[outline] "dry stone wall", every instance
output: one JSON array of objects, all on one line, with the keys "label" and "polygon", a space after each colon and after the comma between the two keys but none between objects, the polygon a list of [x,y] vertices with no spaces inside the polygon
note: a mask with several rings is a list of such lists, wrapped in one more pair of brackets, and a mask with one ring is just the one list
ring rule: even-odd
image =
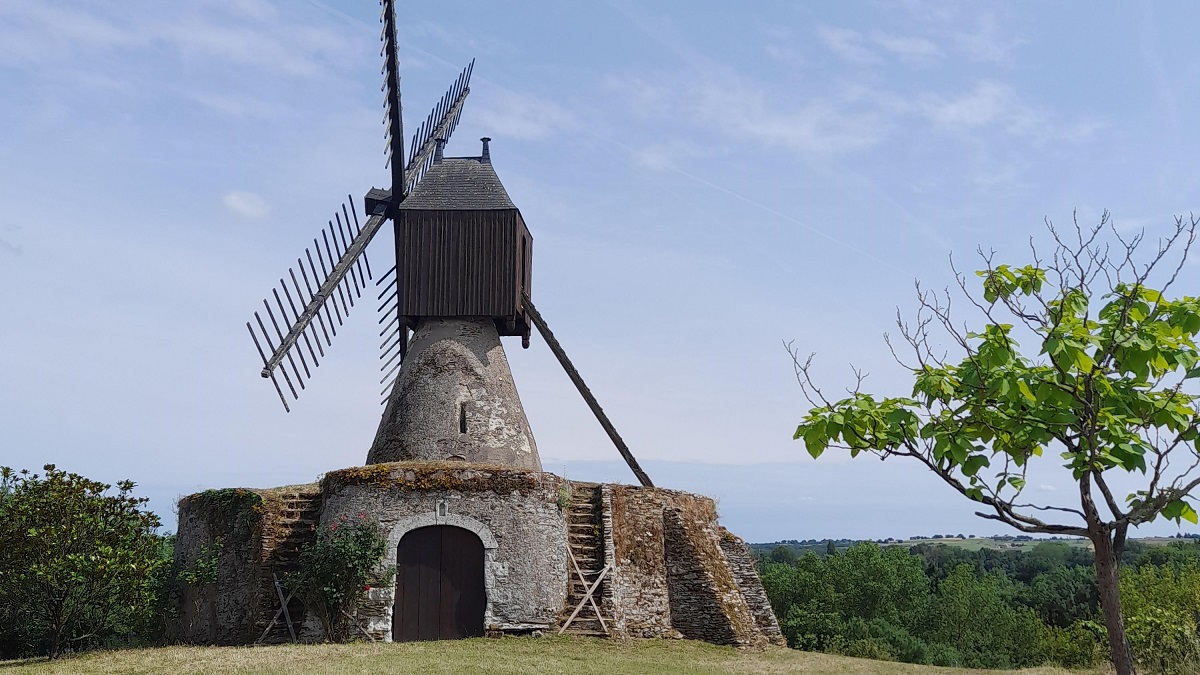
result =
[{"label": "dry stone wall", "polygon": [[658,491],[618,485],[603,485],[602,500],[606,525],[606,540],[611,540],[612,551],[606,551],[606,557],[615,566],[609,586],[612,618],[618,635],[633,637],[678,637],[679,633],[672,628],[662,531],[662,496]]},{"label": "dry stone wall", "polygon": [[[722,529],[717,523],[715,504],[706,497],[678,491],[630,486],[604,486],[602,492],[606,521],[611,521],[612,556],[615,570],[611,593],[612,612],[618,635],[636,637],[684,637],[731,645],[759,644],[766,641],[721,544]],[[747,577],[748,585],[758,580]]]},{"label": "dry stone wall", "polygon": [[751,550],[745,542],[721,527],[720,545],[739,588],[749,608],[760,631],[771,643],[781,646],[786,646],[786,641],[783,636],[756,568]]}]

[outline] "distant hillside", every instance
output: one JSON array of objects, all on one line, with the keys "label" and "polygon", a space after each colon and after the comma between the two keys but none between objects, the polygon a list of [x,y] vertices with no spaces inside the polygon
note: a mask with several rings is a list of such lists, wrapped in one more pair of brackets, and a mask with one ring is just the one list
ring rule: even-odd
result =
[{"label": "distant hillside", "polygon": [[[1034,538],[1027,535],[996,535],[985,537],[960,534],[937,534],[930,536],[915,536],[905,539],[888,538],[869,541],[885,546],[904,546],[909,547],[920,544],[942,544],[972,550],[984,548],[1028,551],[1038,544],[1049,541],[1058,541],[1069,545],[1090,547],[1090,543],[1081,538],[1065,537]],[[791,549],[797,556],[809,551],[822,555],[829,550],[830,542],[840,551],[862,540],[846,539],[808,539],[804,540],[786,540],[774,542],[749,544],[754,553],[765,555],[781,546]],[[1185,540],[1200,541],[1200,534],[1182,534],[1175,537],[1160,537],[1130,538],[1131,543],[1149,546],[1165,545],[1173,541]]]}]

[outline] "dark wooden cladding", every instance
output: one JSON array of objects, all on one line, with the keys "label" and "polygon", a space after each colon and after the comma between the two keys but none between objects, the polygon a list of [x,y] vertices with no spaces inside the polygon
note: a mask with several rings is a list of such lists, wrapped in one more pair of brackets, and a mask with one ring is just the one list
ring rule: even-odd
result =
[{"label": "dark wooden cladding", "polygon": [[452,526],[431,526],[413,530],[404,536],[398,546],[396,588],[393,615],[393,641],[407,641],[452,639],[483,636],[484,632],[484,616],[486,605],[483,563],[484,553],[482,542],[473,532]]},{"label": "dark wooden cladding", "polygon": [[495,319],[500,335],[529,335],[530,325],[523,303],[523,294],[528,293],[531,285],[532,238],[517,209],[485,210],[412,210],[401,210],[396,223],[396,240],[399,281],[399,311],[412,326],[418,317],[486,316]]}]

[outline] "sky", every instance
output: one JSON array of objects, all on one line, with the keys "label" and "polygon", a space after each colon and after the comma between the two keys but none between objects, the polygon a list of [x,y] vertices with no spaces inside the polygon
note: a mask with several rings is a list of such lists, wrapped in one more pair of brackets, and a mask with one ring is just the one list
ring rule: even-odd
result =
[{"label": "sky", "polygon": [[[953,283],[950,255],[963,270],[979,269],[977,248],[1025,265],[1030,241],[1047,246],[1046,223],[1091,225],[1106,208],[1120,232],[1162,236],[1179,214],[1200,213],[1200,129],[1191,114],[1200,104],[1200,58],[1193,46],[1200,6],[1186,2],[910,2],[399,2],[398,34],[407,129],[414,128],[468,62],[476,58],[470,96],[446,155],[477,155],[480,136],[490,136],[493,165],[534,236],[533,299],[654,482],[717,497],[724,525],[750,541],[836,537],[877,538],[940,533],[1007,533],[916,465],[830,454],[814,462],[791,436],[806,410],[784,342],[815,356],[814,372],[829,392],[854,385],[852,365],[871,374],[864,388],[891,396],[908,394],[912,379],[883,343],[897,316],[915,309],[914,280],[936,289]],[[251,313],[343,200],[389,181],[384,166],[378,11],[376,0],[0,1],[0,450],[0,464],[35,469],[48,462],[108,483],[130,478],[172,530],[177,497],[213,487],[264,487],[313,481],[325,471],[362,464],[382,413],[373,302],[357,307],[289,415],[283,411],[244,326]],[[506,340],[507,355],[546,469],[577,479],[635,481],[543,342],[535,335],[530,350]],[[1030,480],[1033,499],[1069,500],[1071,477],[1048,458]],[[387,270],[391,238],[386,229],[367,250],[376,271]],[[1199,254],[1183,270],[1176,289],[1193,295],[1200,286]],[[1174,534],[1177,526],[1158,521],[1137,534]]]}]

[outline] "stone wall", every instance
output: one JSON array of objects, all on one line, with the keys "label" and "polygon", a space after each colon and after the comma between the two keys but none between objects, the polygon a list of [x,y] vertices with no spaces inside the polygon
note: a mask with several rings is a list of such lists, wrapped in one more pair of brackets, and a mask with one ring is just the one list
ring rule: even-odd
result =
[{"label": "stone wall", "polygon": [[645,489],[619,485],[603,485],[601,489],[606,529],[606,558],[615,566],[609,582],[611,610],[616,634],[623,637],[678,637],[679,633],[672,628],[663,542],[662,497],[659,490]]},{"label": "stone wall", "polygon": [[602,490],[607,522],[611,521],[612,557],[615,569],[611,592],[612,609],[617,635],[635,637],[685,637],[723,644],[748,645],[766,641],[721,545],[722,528],[718,525],[714,501],[703,496],[658,488],[606,485]]},{"label": "stone wall", "polygon": [[[273,583],[276,575],[284,582],[288,572],[294,571],[299,548],[314,536],[299,516],[291,511],[297,503],[305,504],[319,497],[316,484],[265,490],[238,488],[206,491],[182,498],[178,504],[179,523],[174,554],[176,572],[201,578],[181,583],[177,606],[179,618],[171,633],[173,639],[189,643],[231,645],[251,643],[260,638],[278,607],[278,597]],[[264,641],[277,642],[289,637],[282,618]],[[299,623],[303,620],[303,605],[296,600],[289,605],[293,620]],[[215,571],[215,578],[205,578],[204,569]]]},{"label": "stone wall", "polygon": [[[326,498],[320,526],[363,512],[378,520],[390,537],[383,566],[394,565],[398,543],[405,533],[419,527],[446,524],[474,531],[484,543],[486,605],[485,626],[489,631],[528,630],[534,626],[553,626],[566,598],[567,566],[567,533],[565,513],[558,507],[559,487],[565,480],[552,474],[526,470],[453,463],[376,464],[327,474],[321,485]],[[390,640],[394,585],[387,588],[372,589],[368,600],[358,611],[366,628],[375,638]]]},{"label": "stone wall", "polygon": [[[174,552],[176,569],[186,576],[199,577],[191,583],[180,583],[179,616],[175,637],[181,641],[208,644],[238,644],[246,642],[255,625],[255,610],[262,602],[258,571],[261,554],[261,496],[252,490],[212,490],[183,498],[178,503],[179,522]],[[216,577],[205,577],[209,569]]]},{"label": "stone wall", "polygon": [[[179,502],[179,528],[175,554],[177,570],[197,570],[212,562],[213,579],[183,586],[174,639],[202,644],[249,644],[260,638],[279,605],[271,577],[294,571],[299,549],[316,536],[316,529],[363,513],[380,523],[389,540],[382,566],[394,565],[398,544],[407,532],[430,525],[449,525],[474,531],[484,545],[485,627],[490,634],[555,628],[568,593],[568,516],[558,504],[565,480],[552,474],[515,468],[453,462],[372,464],[328,473],[320,484],[268,490],[216,490],[186,497]],[[734,646],[782,639],[747,545],[719,526],[712,499],[671,489],[600,485],[604,560],[613,565],[599,599],[603,615],[610,617],[613,637],[686,637]],[[357,622],[373,639],[390,640],[395,583],[371,589],[357,611]],[[321,626],[294,601],[289,606],[301,640],[321,640]],[[290,639],[281,621],[267,636],[266,642]]]},{"label": "stone wall", "polygon": [[720,545],[739,588],[752,614],[759,629],[771,643],[781,646],[786,646],[786,640],[783,636],[758,573],[750,547],[743,540],[721,527]]}]

